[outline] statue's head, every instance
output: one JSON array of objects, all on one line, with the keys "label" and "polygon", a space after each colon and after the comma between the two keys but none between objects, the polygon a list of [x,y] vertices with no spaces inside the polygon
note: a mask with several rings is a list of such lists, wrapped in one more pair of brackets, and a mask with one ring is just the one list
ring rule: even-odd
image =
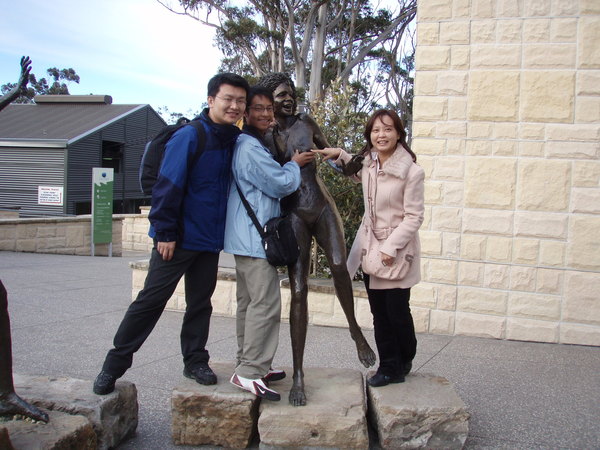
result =
[{"label": "statue's head", "polygon": [[258,80],[257,86],[265,87],[273,93],[274,101],[274,113],[275,117],[282,116],[287,116],[294,115],[296,112],[297,101],[296,103],[296,91],[295,86],[290,76],[284,73],[269,73]]}]

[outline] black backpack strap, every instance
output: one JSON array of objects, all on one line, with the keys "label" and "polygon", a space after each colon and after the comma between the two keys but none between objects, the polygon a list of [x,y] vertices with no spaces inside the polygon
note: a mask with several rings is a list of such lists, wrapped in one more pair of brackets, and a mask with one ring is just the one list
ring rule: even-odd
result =
[{"label": "black backpack strap", "polygon": [[199,141],[197,146],[196,151],[193,156],[188,162],[188,169],[192,167],[197,161],[205,149],[206,139],[206,132],[202,120],[198,119],[197,120],[193,120],[186,124],[191,126],[195,128],[197,132]]},{"label": "black backpack strap", "polygon": [[247,200],[243,194],[237,181],[234,176],[234,179],[238,193],[246,210],[258,232],[261,238],[265,238],[266,234],[259,222],[255,214]]}]

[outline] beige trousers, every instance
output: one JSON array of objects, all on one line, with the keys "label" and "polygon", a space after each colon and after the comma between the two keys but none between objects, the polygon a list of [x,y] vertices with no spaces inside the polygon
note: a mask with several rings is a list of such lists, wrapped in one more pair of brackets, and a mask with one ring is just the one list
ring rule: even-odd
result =
[{"label": "beige trousers", "polygon": [[280,323],[281,303],[279,281],[276,268],[268,263],[266,259],[235,255],[237,284],[237,302],[236,323],[237,341],[238,345],[236,374],[246,378],[255,379],[264,377],[271,366],[278,344]]}]

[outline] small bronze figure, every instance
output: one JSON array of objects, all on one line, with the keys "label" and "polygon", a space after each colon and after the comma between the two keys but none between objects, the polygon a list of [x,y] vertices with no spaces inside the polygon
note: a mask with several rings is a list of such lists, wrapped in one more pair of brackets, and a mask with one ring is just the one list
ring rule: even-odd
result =
[{"label": "small bronze figure", "polygon": [[[342,221],[332,198],[317,173],[316,163],[312,162],[301,169],[302,186],[293,194],[281,200],[282,211],[291,214],[294,228],[300,249],[300,255],[296,263],[288,267],[291,287],[291,303],[290,320],[293,360],[293,384],[289,396],[290,403],[295,406],[306,405],[306,397],[304,389],[303,359],[308,321],[307,302],[311,242],[313,236],[324,251],[330,267],[336,293],[349,324],[350,334],[356,345],[359,359],[365,367],[370,367],[376,362],[376,356],[366,340],[355,318],[351,279],[346,266],[346,251]],[[269,88],[273,93],[276,124],[267,140],[271,150],[278,161],[282,164],[290,160],[295,151],[305,152],[315,148],[331,147],[313,118],[304,113],[296,114],[296,94],[293,82],[288,75],[281,73],[271,73],[260,79],[257,85]]]},{"label": "small bronze figure", "polygon": [[[12,370],[12,345],[10,323],[8,312],[8,305],[7,292],[2,282],[0,280],[0,416],[13,415],[23,415],[39,421],[48,422],[48,415],[34,406],[21,399],[15,392]],[[27,57],[21,57],[21,73],[18,84],[8,93],[4,96],[0,98],[0,111],[18,97],[22,90],[26,88],[31,68],[31,60]]]}]

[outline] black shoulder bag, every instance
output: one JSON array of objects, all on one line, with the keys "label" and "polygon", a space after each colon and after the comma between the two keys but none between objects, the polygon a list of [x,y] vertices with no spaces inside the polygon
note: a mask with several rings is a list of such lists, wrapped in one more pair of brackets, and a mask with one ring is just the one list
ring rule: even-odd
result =
[{"label": "black shoulder bag", "polygon": [[299,249],[291,221],[291,218],[287,215],[272,218],[267,221],[263,228],[260,224],[254,212],[242,192],[236,179],[236,185],[240,198],[260,236],[267,260],[272,266],[286,266],[296,262],[299,255]]}]

